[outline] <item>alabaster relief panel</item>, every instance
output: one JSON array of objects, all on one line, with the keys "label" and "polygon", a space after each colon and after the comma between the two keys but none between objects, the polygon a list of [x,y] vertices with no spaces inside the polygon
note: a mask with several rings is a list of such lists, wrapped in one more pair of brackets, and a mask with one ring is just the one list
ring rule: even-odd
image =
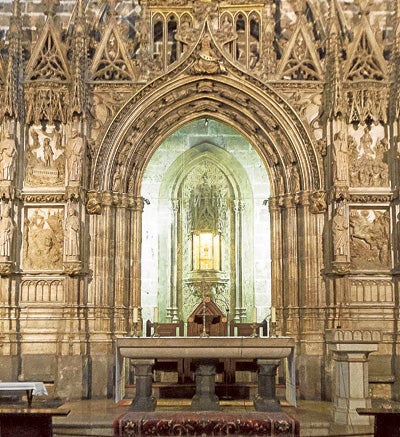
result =
[{"label": "alabaster relief panel", "polygon": [[373,210],[372,209],[352,209],[350,213],[350,242],[351,264],[352,269],[371,270],[388,269],[390,266],[389,259],[390,215],[389,211],[385,209]]},{"label": "alabaster relief panel", "polygon": [[26,303],[64,303],[64,282],[60,279],[30,279],[22,281],[21,286],[21,302]]},{"label": "alabaster relief panel", "polygon": [[35,270],[56,271],[62,269],[62,261],[64,238],[63,224],[64,214],[64,208],[60,207],[52,208],[46,208],[30,207],[25,209],[24,225],[23,258],[23,270]]},{"label": "alabaster relief panel", "polygon": [[389,141],[384,137],[383,126],[378,126],[369,127],[365,126],[355,130],[352,127],[348,136],[348,151],[350,186],[375,187],[383,187],[388,186],[389,182],[388,165],[388,159]]},{"label": "alabaster relief panel", "polygon": [[45,126],[37,125],[33,125],[29,128],[28,135],[28,140],[26,150],[26,163],[25,186],[62,186],[65,182],[65,151],[64,130],[62,125],[49,125]]},{"label": "alabaster relief panel", "polygon": [[387,302],[393,302],[393,285],[391,281],[387,280],[378,280],[352,280],[350,287],[350,301],[354,303]]}]

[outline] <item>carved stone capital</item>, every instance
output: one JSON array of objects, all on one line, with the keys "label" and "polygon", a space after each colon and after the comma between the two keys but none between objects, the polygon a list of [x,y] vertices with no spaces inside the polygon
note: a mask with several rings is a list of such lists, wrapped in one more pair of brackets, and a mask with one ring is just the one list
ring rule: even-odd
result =
[{"label": "carved stone capital", "polygon": [[63,269],[66,274],[71,276],[75,276],[79,275],[83,273],[83,265],[81,261],[77,260],[75,261],[64,261],[63,265]]},{"label": "carved stone capital", "polygon": [[6,257],[1,257],[0,260],[0,276],[8,276],[12,274],[14,270],[14,263],[10,261],[4,260],[2,259]]},{"label": "carved stone capital", "polygon": [[338,275],[342,275],[340,276],[346,275],[350,273],[350,263],[346,261],[333,261],[332,264],[332,270],[331,268],[332,273]]},{"label": "carved stone capital", "polygon": [[96,215],[100,215],[102,207],[101,202],[101,193],[97,192],[89,192],[87,201],[86,206],[87,212],[90,214]]},{"label": "carved stone capital", "polygon": [[310,209],[311,213],[316,214],[324,213],[327,209],[326,195],[326,191],[319,190],[311,193],[311,198]]}]

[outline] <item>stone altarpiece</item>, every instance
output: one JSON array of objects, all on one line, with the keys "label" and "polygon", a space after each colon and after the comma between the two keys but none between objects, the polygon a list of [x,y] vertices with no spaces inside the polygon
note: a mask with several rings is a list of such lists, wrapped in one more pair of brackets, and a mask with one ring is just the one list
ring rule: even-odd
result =
[{"label": "stone altarpiece", "polygon": [[[398,2],[346,1],[211,1],[170,0],[113,1],[100,5],[94,2],[65,2],[62,14],[56,2],[47,1],[28,19],[23,7],[31,2],[15,0],[9,3],[11,16],[0,13],[0,23],[6,34],[0,44],[0,156],[0,339],[0,379],[30,378],[54,382],[56,396],[71,398],[106,396],[112,393],[113,338],[131,332],[132,307],[141,307],[141,271],[142,213],[147,204],[140,190],[146,167],[160,144],[176,130],[198,118],[214,119],[237,130],[256,150],[270,178],[271,194],[268,199],[271,227],[271,273],[272,303],[277,309],[279,332],[297,338],[298,380],[302,397],[311,399],[330,398],[330,354],[325,339],[325,329],[382,330],[382,342],[371,360],[371,373],[378,395],[397,398],[400,374],[398,333],[399,219],[399,159],[400,7]],[[229,181],[206,163],[182,180],[179,205],[180,233],[176,237],[177,247],[198,234],[196,222],[204,220],[213,236],[228,239],[234,234],[235,205],[231,203],[223,215],[221,204],[235,201]],[[208,198],[213,205],[202,219],[191,193],[204,177],[215,194]],[[214,273],[221,293],[229,294],[224,273]],[[199,280],[188,275],[184,294]],[[236,256],[231,244],[229,253],[222,251],[221,258]],[[170,314],[179,317],[177,303]],[[228,278],[236,284],[235,274]]]}]

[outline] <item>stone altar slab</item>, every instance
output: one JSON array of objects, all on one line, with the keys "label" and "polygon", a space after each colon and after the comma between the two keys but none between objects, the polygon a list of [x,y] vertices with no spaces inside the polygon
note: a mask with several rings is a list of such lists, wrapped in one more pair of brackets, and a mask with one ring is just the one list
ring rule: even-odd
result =
[{"label": "stone altar slab", "polygon": [[[278,361],[283,358],[288,358],[288,366],[286,392],[287,399],[291,405],[295,405],[295,396],[294,353],[295,342],[293,338],[285,337],[150,337],[116,337],[116,386],[115,401],[119,402],[124,396],[123,365],[124,358],[129,358],[140,367],[140,372],[147,379],[142,388],[148,398],[147,404],[153,404],[153,400],[149,396],[149,376],[144,375],[148,370],[152,360],[166,358],[189,358],[197,360],[206,360],[223,358],[242,359],[257,359],[264,366],[269,364],[276,369]],[[270,379],[274,377],[271,372]]]}]

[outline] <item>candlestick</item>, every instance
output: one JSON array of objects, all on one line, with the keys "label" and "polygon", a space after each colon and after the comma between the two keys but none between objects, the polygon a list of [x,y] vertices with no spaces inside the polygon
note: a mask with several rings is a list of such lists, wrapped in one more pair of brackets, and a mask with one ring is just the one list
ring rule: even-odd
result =
[{"label": "candlestick", "polygon": [[274,306],[271,306],[271,322],[275,323],[276,321],[276,310]]},{"label": "candlestick", "polygon": [[253,310],[253,323],[256,323],[257,321],[257,307],[254,307]]},{"label": "candlestick", "polygon": [[153,322],[155,323],[158,323],[158,315],[159,317],[158,307],[155,307],[154,310],[154,315],[153,320],[154,318]]}]

